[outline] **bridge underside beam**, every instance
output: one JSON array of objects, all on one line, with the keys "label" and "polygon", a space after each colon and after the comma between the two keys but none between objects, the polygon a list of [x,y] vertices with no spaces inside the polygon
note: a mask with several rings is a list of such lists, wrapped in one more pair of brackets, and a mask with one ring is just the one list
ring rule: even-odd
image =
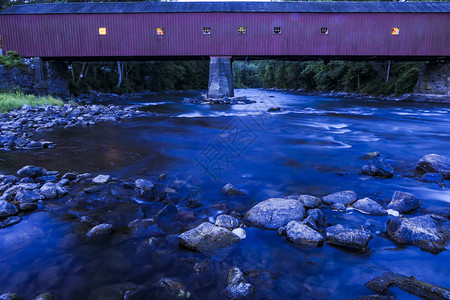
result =
[{"label": "bridge underside beam", "polygon": [[217,99],[227,98],[230,97],[234,97],[233,77],[232,68],[232,64],[231,57],[211,57],[210,60],[209,78],[208,93],[208,98]]}]

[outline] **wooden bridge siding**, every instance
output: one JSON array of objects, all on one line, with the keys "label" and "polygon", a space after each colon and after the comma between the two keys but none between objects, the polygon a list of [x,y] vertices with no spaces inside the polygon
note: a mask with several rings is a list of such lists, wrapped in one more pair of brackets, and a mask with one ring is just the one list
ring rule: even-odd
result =
[{"label": "wooden bridge siding", "polygon": [[[209,56],[213,55],[236,56],[280,56],[284,55],[339,56],[450,56],[450,15],[433,13],[258,13],[146,13],[144,14],[69,14],[47,15],[3,15],[0,19],[0,30],[4,50],[14,50],[26,57],[38,56],[45,57],[76,57],[165,56]],[[107,36],[98,36],[98,27],[107,27]],[[156,27],[165,27],[165,36],[156,36]],[[400,27],[400,36],[391,36],[391,27]],[[245,26],[248,32],[244,35],[238,35],[237,30],[238,26]],[[281,26],[282,35],[273,35],[273,26]],[[211,35],[203,35],[202,30],[204,26],[211,27]],[[320,27],[328,27],[329,35],[320,35]]]}]

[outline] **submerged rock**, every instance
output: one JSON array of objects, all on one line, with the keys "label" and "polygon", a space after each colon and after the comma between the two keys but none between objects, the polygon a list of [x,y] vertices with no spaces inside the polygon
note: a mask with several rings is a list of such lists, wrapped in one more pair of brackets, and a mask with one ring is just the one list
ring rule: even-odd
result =
[{"label": "submerged rock", "polygon": [[376,215],[386,215],[387,211],[379,204],[373,200],[367,197],[356,201],[352,206],[355,210],[365,214]]},{"label": "submerged rock", "polygon": [[389,238],[398,243],[414,245],[419,247],[423,250],[437,253],[445,250],[450,237],[450,222],[442,217],[434,215],[425,215],[411,218],[401,217],[396,217],[388,222],[386,232]]},{"label": "submerged rock", "polygon": [[104,184],[108,183],[111,179],[111,176],[109,175],[99,175],[92,179],[92,181],[94,184]]},{"label": "submerged rock", "polygon": [[387,293],[390,287],[396,286],[400,289],[409,293],[415,295],[424,299],[450,299],[450,290],[445,288],[440,287],[429,283],[418,280],[412,276],[408,277],[401,275],[389,272],[387,272],[376,278],[366,283],[366,287],[378,293],[385,294]]},{"label": "submerged rock", "polygon": [[7,227],[12,226],[21,222],[22,220],[22,218],[18,216],[13,216],[9,217],[4,220],[0,221],[0,229],[6,228]]},{"label": "submerged rock", "polygon": [[242,191],[236,188],[230,183],[228,183],[223,187],[221,191],[226,194],[229,195],[244,195],[246,194]]},{"label": "submerged rock", "polygon": [[47,170],[41,167],[33,166],[31,164],[20,169],[17,173],[18,176],[23,178],[24,177],[28,177],[35,178],[41,176],[43,176],[47,174]]},{"label": "submerged rock", "polygon": [[353,191],[340,191],[342,192],[337,192],[323,197],[322,200],[325,204],[329,205],[334,209],[342,210],[343,206],[344,208],[353,203],[357,200],[357,194]]},{"label": "submerged rock", "polygon": [[422,203],[422,201],[418,199],[412,194],[404,192],[398,191],[396,191],[393,196],[391,202],[388,204],[387,209],[391,209],[399,212],[400,213],[408,213],[412,212],[418,208],[419,208]]},{"label": "submerged rock", "polygon": [[425,173],[420,179],[420,181],[425,182],[429,182],[438,183],[443,182],[444,178],[442,174],[438,173],[434,173],[430,172],[429,173]]},{"label": "submerged rock", "polygon": [[308,195],[301,195],[298,197],[298,201],[302,203],[306,209],[321,207],[320,206],[322,205],[322,202],[320,198],[314,196]]},{"label": "submerged rock", "polygon": [[369,242],[373,235],[368,230],[364,229],[350,229],[339,224],[334,226],[327,228],[326,233],[326,238],[327,244],[346,247],[355,249],[359,250],[363,250],[367,248]]},{"label": "submerged rock", "polygon": [[95,226],[88,231],[86,235],[86,236],[90,238],[102,236],[111,233],[113,229],[113,225],[109,224],[100,224],[96,226]]},{"label": "submerged rock", "polygon": [[287,239],[297,244],[308,246],[320,246],[324,244],[324,239],[321,234],[316,231],[308,226],[300,223],[296,221],[292,221],[287,224],[285,231],[286,230]]},{"label": "submerged rock", "polygon": [[293,199],[277,198],[273,198],[263,201],[256,205],[247,212],[245,216],[245,219],[252,224],[258,227],[266,229],[271,229],[275,230],[286,225],[288,223],[293,220],[300,221],[305,218],[305,209],[299,201]]},{"label": "submerged rock", "polygon": [[450,179],[450,158],[436,154],[429,154],[424,156],[418,161],[417,168],[418,169],[424,172],[430,172],[439,173],[445,177],[443,178]]},{"label": "submerged rock", "polygon": [[391,178],[394,176],[394,171],[392,167],[388,164],[385,162],[381,160],[374,160],[368,164],[363,166],[361,170],[361,173],[365,175],[376,177]]},{"label": "submerged rock", "polygon": [[227,215],[223,214],[225,215],[219,215],[216,219],[215,225],[221,227],[226,228],[230,230],[232,230],[238,227],[239,223],[239,221],[235,218],[231,216]]},{"label": "submerged rock", "polygon": [[34,300],[54,300],[54,296],[50,293],[46,292],[48,293],[42,293],[35,297]]},{"label": "submerged rock", "polygon": [[24,299],[20,296],[12,292],[10,292],[0,295],[0,300],[20,300]]},{"label": "submerged rock", "polygon": [[233,245],[237,243],[241,240],[237,235],[233,233],[228,229],[216,226],[213,224],[208,222],[204,222],[195,228],[185,232],[179,235],[179,240],[180,244],[190,249],[198,251],[203,252],[216,249],[223,248]]},{"label": "submerged rock", "polygon": [[0,218],[3,218],[8,217],[14,215],[18,213],[18,211],[17,207],[13,204],[3,200],[0,200]]},{"label": "submerged rock", "polygon": [[227,280],[228,285],[224,291],[225,296],[231,299],[249,299],[253,295],[255,291],[252,285],[246,282],[242,272],[239,268],[233,267],[228,271]]}]

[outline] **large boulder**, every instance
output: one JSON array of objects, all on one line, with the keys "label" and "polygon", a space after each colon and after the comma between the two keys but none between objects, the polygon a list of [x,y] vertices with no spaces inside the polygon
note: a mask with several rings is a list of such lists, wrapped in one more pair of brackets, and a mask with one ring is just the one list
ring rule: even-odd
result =
[{"label": "large boulder", "polygon": [[386,215],[387,211],[379,204],[373,200],[367,197],[356,201],[352,206],[355,210],[365,214],[376,215]]},{"label": "large boulder", "polygon": [[392,178],[394,175],[394,171],[392,167],[388,164],[385,162],[381,160],[374,160],[368,164],[363,166],[361,170],[362,174],[371,176],[375,177]]},{"label": "large boulder", "polygon": [[337,192],[323,197],[322,200],[325,204],[330,205],[333,209],[337,209],[342,210],[340,209],[344,208],[353,203],[358,199],[357,194],[353,191],[340,191],[342,192]]},{"label": "large boulder", "polygon": [[444,156],[443,156],[436,154],[429,154],[424,156],[418,161],[417,168],[418,169],[424,172],[433,172],[442,174],[446,179],[450,179],[450,159]]},{"label": "large boulder", "polygon": [[41,176],[43,176],[47,174],[47,170],[41,167],[33,166],[31,164],[20,169],[17,173],[18,176],[22,178],[24,177],[28,177],[35,178]]},{"label": "large boulder", "polygon": [[179,235],[179,240],[180,244],[186,247],[196,251],[205,252],[211,250],[228,247],[237,243],[242,239],[228,229],[216,226],[213,223],[205,222],[194,228]]},{"label": "large boulder", "polygon": [[14,215],[18,213],[18,211],[17,207],[13,204],[3,200],[0,200],[0,218],[3,218],[8,217]]},{"label": "large boulder", "polygon": [[288,223],[293,220],[300,221],[305,218],[305,207],[298,201],[293,199],[277,198],[273,198],[263,201],[256,205],[247,212],[245,216],[245,219],[252,224],[258,227],[266,229],[271,229],[275,230],[286,225]]},{"label": "large boulder", "polygon": [[326,233],[326,238],[327,244],[355,249],[358,250],[363,250],[367,248],[369,242],[373,235],[368,230],[364,229],[350,229],[339,224],[334,226],[327,228]]},{"label": "large boulder", "polygon": [[399,212],[400,213],[409,213],[414,211],[418,208],[419,208],[422,203],[422,201],[421,200],[416,198],[413,194],[408,193],[399,191],[396,191],[393,195],[391,202],[388,204],[387,209],[391,209]]},{"label": "large boulder", "polygon": [[386,232],[389,238],[397,243],[414,245],[419,247],[423,250],[435,253],[445,250],[450,237],[450,222],[444,218],[436,215],[425,215],[411,218],[401,217],[394,218],[388,222]]},{"label": "large boulder", "polygon": [[321,234],[316,231],[308,226],[300,223],[296,221],[290,221],[286,227],[286,231],[287,239],[297,244],[308,246],[319,246],[323,245],[324,239]]}]

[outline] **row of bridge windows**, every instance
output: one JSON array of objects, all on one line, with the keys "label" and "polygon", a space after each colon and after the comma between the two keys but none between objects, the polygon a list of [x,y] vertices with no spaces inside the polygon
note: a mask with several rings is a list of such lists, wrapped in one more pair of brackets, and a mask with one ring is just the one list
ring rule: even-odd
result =
[{"label": "row of bridge windows", "polygon": [[[156,28],[156,33],[159,37],[164,35],[164,29],[163,27],[160,27]],[[246,33],[246,27],[240,26],[238,28],[238,34],[241,35],[245,35]],[[391,34],[394,36],[398,36],[400,31],[398,27],[394,27],[393,26]],[[281,33],[281,27],[277,26],[273,28],[273,34],[280,35]],[[203,27],[203,34],[206,35],[210,35],[211,33],[211,27]],[[321,27],[319,32],[323,35],[327,35],[328,33],[328,27]],[[99,35],[103,36],[107,34],[106,28],[105,27],[101,27],[100,29],[99,27]]]}]

